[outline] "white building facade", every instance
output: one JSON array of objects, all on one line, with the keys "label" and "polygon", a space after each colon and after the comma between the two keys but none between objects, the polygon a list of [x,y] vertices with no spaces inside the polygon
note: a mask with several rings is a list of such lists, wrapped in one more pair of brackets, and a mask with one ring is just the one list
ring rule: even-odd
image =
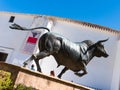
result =
[{"label": "white building facade", "polygon": [[[14,13],[0,12],[0,57],[0,61],[3,61],[12,64],[20,66],[23,66],[23,62],[34,53],[37,51],[37,42],[42,34],[46,30],[39,30],[39,29],[32,31],[23,31],[10,29],[9,26],[11,26],[11,24],[16,23],[22,26],[29,28],[34,27],[38,27],[40,26],[49,28],[51,31],[59,34],[69,39],[74,42],[80,42],[84,40],[91,40],[94,42],[98,42],[96,41],[101,40],[109,38],[109,40],[108,41],[104,43],[105,49],[106,49],[109,56],[108,58],[102,58],[104,57],[99,58],[95,57],[88,65],[87,68],[88,74],[82,77],[81,78],[77,76],[71,71],[70,70],[65,73],[62,77],[62,79],[63,79],[87,86],[94,88],[97,90],[119,90],[120,88],[120,69],[119,71],[120,65],[120,54],[119,56],[120,50],[120,32],[109,28],[89,23],[67,19],[60,18],[56,17],[40,15],[20,14]],[[62,70],[63,66],[56,68],[57,64],[54,58],[55,57],[50,56],[40,60],[40,65],[43,73],[49,75],[50,71],[54,70],[56,77],[60,72]]]}]

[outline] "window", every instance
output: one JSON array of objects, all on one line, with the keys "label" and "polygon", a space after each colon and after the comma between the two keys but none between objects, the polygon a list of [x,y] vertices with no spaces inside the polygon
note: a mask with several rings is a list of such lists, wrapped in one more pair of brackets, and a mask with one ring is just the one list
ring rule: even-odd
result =
[{"label": "window", "polygon": [[8,54],[6,53],[0,52],[0,61],[6,61]]},{"label": "window", "polygon": [[15,16],[11,16],[9,20],[9,22],[13,23],[14,22]]}]

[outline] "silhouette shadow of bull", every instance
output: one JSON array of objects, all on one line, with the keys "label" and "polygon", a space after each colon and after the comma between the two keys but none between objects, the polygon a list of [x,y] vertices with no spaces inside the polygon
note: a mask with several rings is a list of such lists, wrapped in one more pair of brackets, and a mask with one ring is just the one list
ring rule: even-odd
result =
[{"label": "silhouette shadow of bull", "polygon": [[[64,37],[58,34],[52,32],[51,33],[49,29],[44,27],[40,27],[28,29],[20,26],[21,25],[15,24],[11,24],[13,25],[9,27],[12,29],[22,30],[25,31],[25,30],[29,31],[37,29],[44,29],[48,30],[48,32],[42,35],[39,40],[38,42],[39,52],[36,54],[34,54],[30,57],[24,62],[24,66],[27,65],[30,61],[34,60],[36,64],[37,67],[37,71],[41,72],[41,69],[39,64],[39,60],[50,55],[54,56],[55,59],[58,65],[57,67],[61,66],[59,65],[63,65],[65,66],[63,70],[62,70],[58,76],[60,79],[64,73],[69,69],[73,71],[76,75],[80,77],[86,74],[87,74],[87,72],[86,68],[87,64],[91,61],[93,57],[108,57],[108,55],[105,50],[103,45],[101,44],[109,39],[103,40],[101,40],[95,43],[90,40],[86,40],[81,42],[72,42]],[[83,72],[78,72],[81,71]]]}]

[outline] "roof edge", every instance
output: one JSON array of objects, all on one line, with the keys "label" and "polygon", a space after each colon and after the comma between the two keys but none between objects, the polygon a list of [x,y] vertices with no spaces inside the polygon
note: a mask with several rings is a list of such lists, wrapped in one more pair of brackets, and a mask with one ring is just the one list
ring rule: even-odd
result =
[{"label": "roof edge", "polygon": [[87,26],[93,28],[99,29],[101,31],[106,31],[111,33],[118,34],[120,35],[120,31],[107,27],[96,24],[91,24],[93,23],[86,22],[75,20],[65,18],[61,18],[52,16],[46,16],[50,19],[55,20],[66,21],[70,23],[80,24],[84,26]]},{"label": "roof edge", "polygon": [[117,34],[115,35],[120,35],[120,31],[113,29],[105,26],[97,25],[99,24],[94,24],[87,22],[80,21],[78,20],[74,20],[66,18],[64,18],[53,16],[43,15],[37,14],[33,14],[21,13],[7,12],[0,12],[0,14],[12,14],[21,15],[26,16],[24,15],[31,16],[35,16],[33,17],[38,16],[45,16],[50,19],[53,20],[65,21],[66,22],[78,24],[89,27],[99,29],[101,31],[106,31],[110,33]]}]

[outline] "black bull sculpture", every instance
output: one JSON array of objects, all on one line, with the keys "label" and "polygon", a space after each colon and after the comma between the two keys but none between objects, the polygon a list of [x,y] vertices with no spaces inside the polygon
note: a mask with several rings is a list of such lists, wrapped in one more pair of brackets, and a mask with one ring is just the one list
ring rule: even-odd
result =
[{"label": "black bull sculpture", "polygon": [[[54,56],[55,59],[58,65],[58,66],[62,65],[66,66],[64,68],[58,76],[59,78],[69,69],[73,71],[74,73],[80,77],[86,74],[87,74],[86,66],[91,60],[94,56],[99,57],[108,57],[108,55],[105,50],[103,45],[101,44],[104,42],[108,40],[109,39],[103,40],[101,40],[95,43],[94,43],[90,40],[86,40],[82,42],[72,42],[69,40],[65,38],[60,35],[50,32],[48,28],[42,27],[33,28],[29,29],[22,27],[16,24],[11,24],[13,25],[9,27],[12,29],[23,30],[23,31],[28,30],[43,29],[47,29],[48,31],[47,33],[43,34],[40,38],[38,42],[39,52],[39,53],[33,55],[28,59],[24,62],[24,65],[26,65],[32,60],[34,60],[36,64],[37,68],[37,70],[41,72],[41,69],[39,64],[39,60],[50,55]],[[78,72],[81,71],[83,72]]]}]

